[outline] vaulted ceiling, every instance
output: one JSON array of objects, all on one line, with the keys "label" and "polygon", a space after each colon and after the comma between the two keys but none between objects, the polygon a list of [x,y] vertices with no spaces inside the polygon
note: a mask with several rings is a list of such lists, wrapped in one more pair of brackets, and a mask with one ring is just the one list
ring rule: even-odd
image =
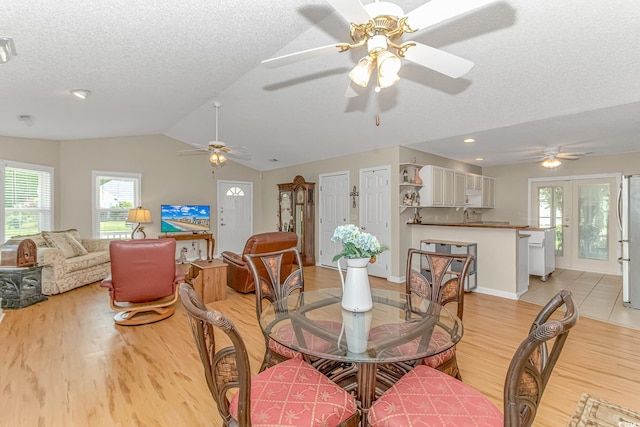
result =
[{"label": "vaulted ceiling", "polygon": [[[594,155],[639,151],[640,121],[640,3],[636,0],[586,1],[502,0],[415,34],[412,39],[473,61],[476,67],[456,80],[404,61],[399,83],[376,94],[372,86],[358,90],[358,97],[345,97],[349,71],[364,54],[361,50],[317,58],[274,69],[265,68],[260,61],[275,56],[349,40],[349,26],[325,0],[234,1],[170,0],[151,2],[125,0],[32,2],[4,0],[0,3],[0,37],[12,37],[18,55],[0,66],[0,135],[58,140],[164,134],[189,144],[205,145],[216,137],[214,100],[220,102],[218,138],[231,147],[247,147],[252,157],[241,163],[261,171],[390,146],[402,145],[481,166],[521,162],[553,145],[568,151],[587,151]],[[421,5],[424,0],[400,0],[396,2],[406,13]],[[93,94],[83,102],[69,95],[71,89],[89,89]],[[475,137],[476,143],[463,144],[466,137]]]}]

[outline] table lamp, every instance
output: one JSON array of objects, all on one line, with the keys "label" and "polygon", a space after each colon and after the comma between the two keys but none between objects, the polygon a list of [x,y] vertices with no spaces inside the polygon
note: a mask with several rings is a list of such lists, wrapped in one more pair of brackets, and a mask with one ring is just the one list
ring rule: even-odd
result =
[{"label": "table lamp", "polygon": [[134,229],[131,235],[131,240],[135,239],[135,234],[139,231],[142,235],[142,239],[146,238],[146,235],[143,230],[140,224],[146,224],[151,223],[151,217],[149,209],[145,209],[140,206],[140,207],[134,209],[130,209],[126,222],[131,223],[137,223],[137,225]]}]

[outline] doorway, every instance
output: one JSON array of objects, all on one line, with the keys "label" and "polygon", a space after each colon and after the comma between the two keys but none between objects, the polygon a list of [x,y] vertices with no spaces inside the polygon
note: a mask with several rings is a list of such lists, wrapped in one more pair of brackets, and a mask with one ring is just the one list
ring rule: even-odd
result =
[{"label": "doorway", "polygon": [[609,274],[619,274],[616,211],[617,181],[615,175],[606,176],[597,176],[561,178],[554,180],[530,180],[530,206],[532,226],[539,227],[555,228],[555,267]]},{"label": "doorway", "polygon": [[320,251],[319,264],[323,266],[336,267],[332,257],[342,251],[341,243],[331,241],[335,228],[340,225],[346,225],[349,221],[349,178],[348,171],[343,171],[334,173],[322,174],[319,177],[320,190],[319,205],[320,218],[319,225],[319,245]]},{"label": "doorway", "polygon": [[252,191],[253,185],[251,182],[229,181],[219,180],[217,185],[218,195],[218,213],[217,238],[215,246],[216,254],[220,254],[224,251],[229,251],[237,253],[242,253],[245,244],[248,239],[253,233],[253,202]]},{"label": "doorway", "polygon": [[[360,223],[359,225],[362,230],[375,236],[381,244],[389,246],[390,244],[390,166],[381,166],[379,167],[369,168],[360,170],[360,185],[359,198],[360,204],[359,213]],[[369,275],[385,278],[388,278],[390,271],[390,251],[388,250],[376,257],[376,262],[368,266]]]}]

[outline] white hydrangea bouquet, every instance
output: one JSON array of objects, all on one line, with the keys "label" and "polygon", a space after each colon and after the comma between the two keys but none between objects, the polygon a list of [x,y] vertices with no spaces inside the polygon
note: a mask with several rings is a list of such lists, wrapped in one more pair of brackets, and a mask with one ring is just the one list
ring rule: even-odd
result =
[{"label": "white hydrangea bouquet", "polygon": [[356,258],[370,258],[371,262],[375,262],[375,257],[389,248],[385,245],[381,245],[375,236],[369,233],[362,232],[358,227],[352,224],[337,226],[331,239],[332,242],[342,241],[343,246],[343,250],[332,258],[334,262],[343,257],[351,259]]}]

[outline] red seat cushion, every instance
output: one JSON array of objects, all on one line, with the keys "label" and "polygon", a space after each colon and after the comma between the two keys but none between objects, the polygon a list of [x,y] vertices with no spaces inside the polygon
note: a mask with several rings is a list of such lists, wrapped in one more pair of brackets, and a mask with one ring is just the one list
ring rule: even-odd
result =
[{"label": "red seat cushion", "polygon": [[[290,359],[265,370],[253,378],[251,382],[251,422],[254,427],[323,426],[329,427],[336,426],[353,415],[357,409],[354,397],[335,384],[304,361],[297,359]],[[229,409],[232,417],[237,420],[238,393],[231,400]]]},{"label": "red seat cushion", "polygon": [[[383,324],[371,329],[370,334],[370,339],[374,340],[376,339],[398,334],[401,329],[411,325],[405,324]],[[456,353],[455,345],[446,350],[432,356],[429,356],[423,359],[424,364],[433,368],[436,368],[452,359]],[[428,348],[431,351],[445,345],[450,341],[449,337],[439,330],[435,330],[432,335]],[[415,354],[419,343],[419,338],[410,342],[399,346],[394,350],[401,354]]]},{"label": "red seat cushion", "polygon": [[[283,344],[298,342],[292,325],[288,324],[278,329],[276,333],[279,342],[269,339],[268,344],[270,350],[287,358],[302,358],[301,354]],[[336,347],[337,343],[332,343],[312,334],[307,331],[302,331],[307,348],[323,353],[327,352],[332,348]],[[339,334],[341,329],[341,323],[326,321],[316,321],[317,325],[322,325],[324,329]]]},{"label": "red seat cushion", "polygon": [[426,426],[435,427],[439,426],[448,427],[503,427],[503,415],[495,405],[478,391],[470,386],[444,373],[424,365],[419,365],[406,374],[377,400],[373,404],[369,412],[369,423],[374,427],[396,427]]}]

